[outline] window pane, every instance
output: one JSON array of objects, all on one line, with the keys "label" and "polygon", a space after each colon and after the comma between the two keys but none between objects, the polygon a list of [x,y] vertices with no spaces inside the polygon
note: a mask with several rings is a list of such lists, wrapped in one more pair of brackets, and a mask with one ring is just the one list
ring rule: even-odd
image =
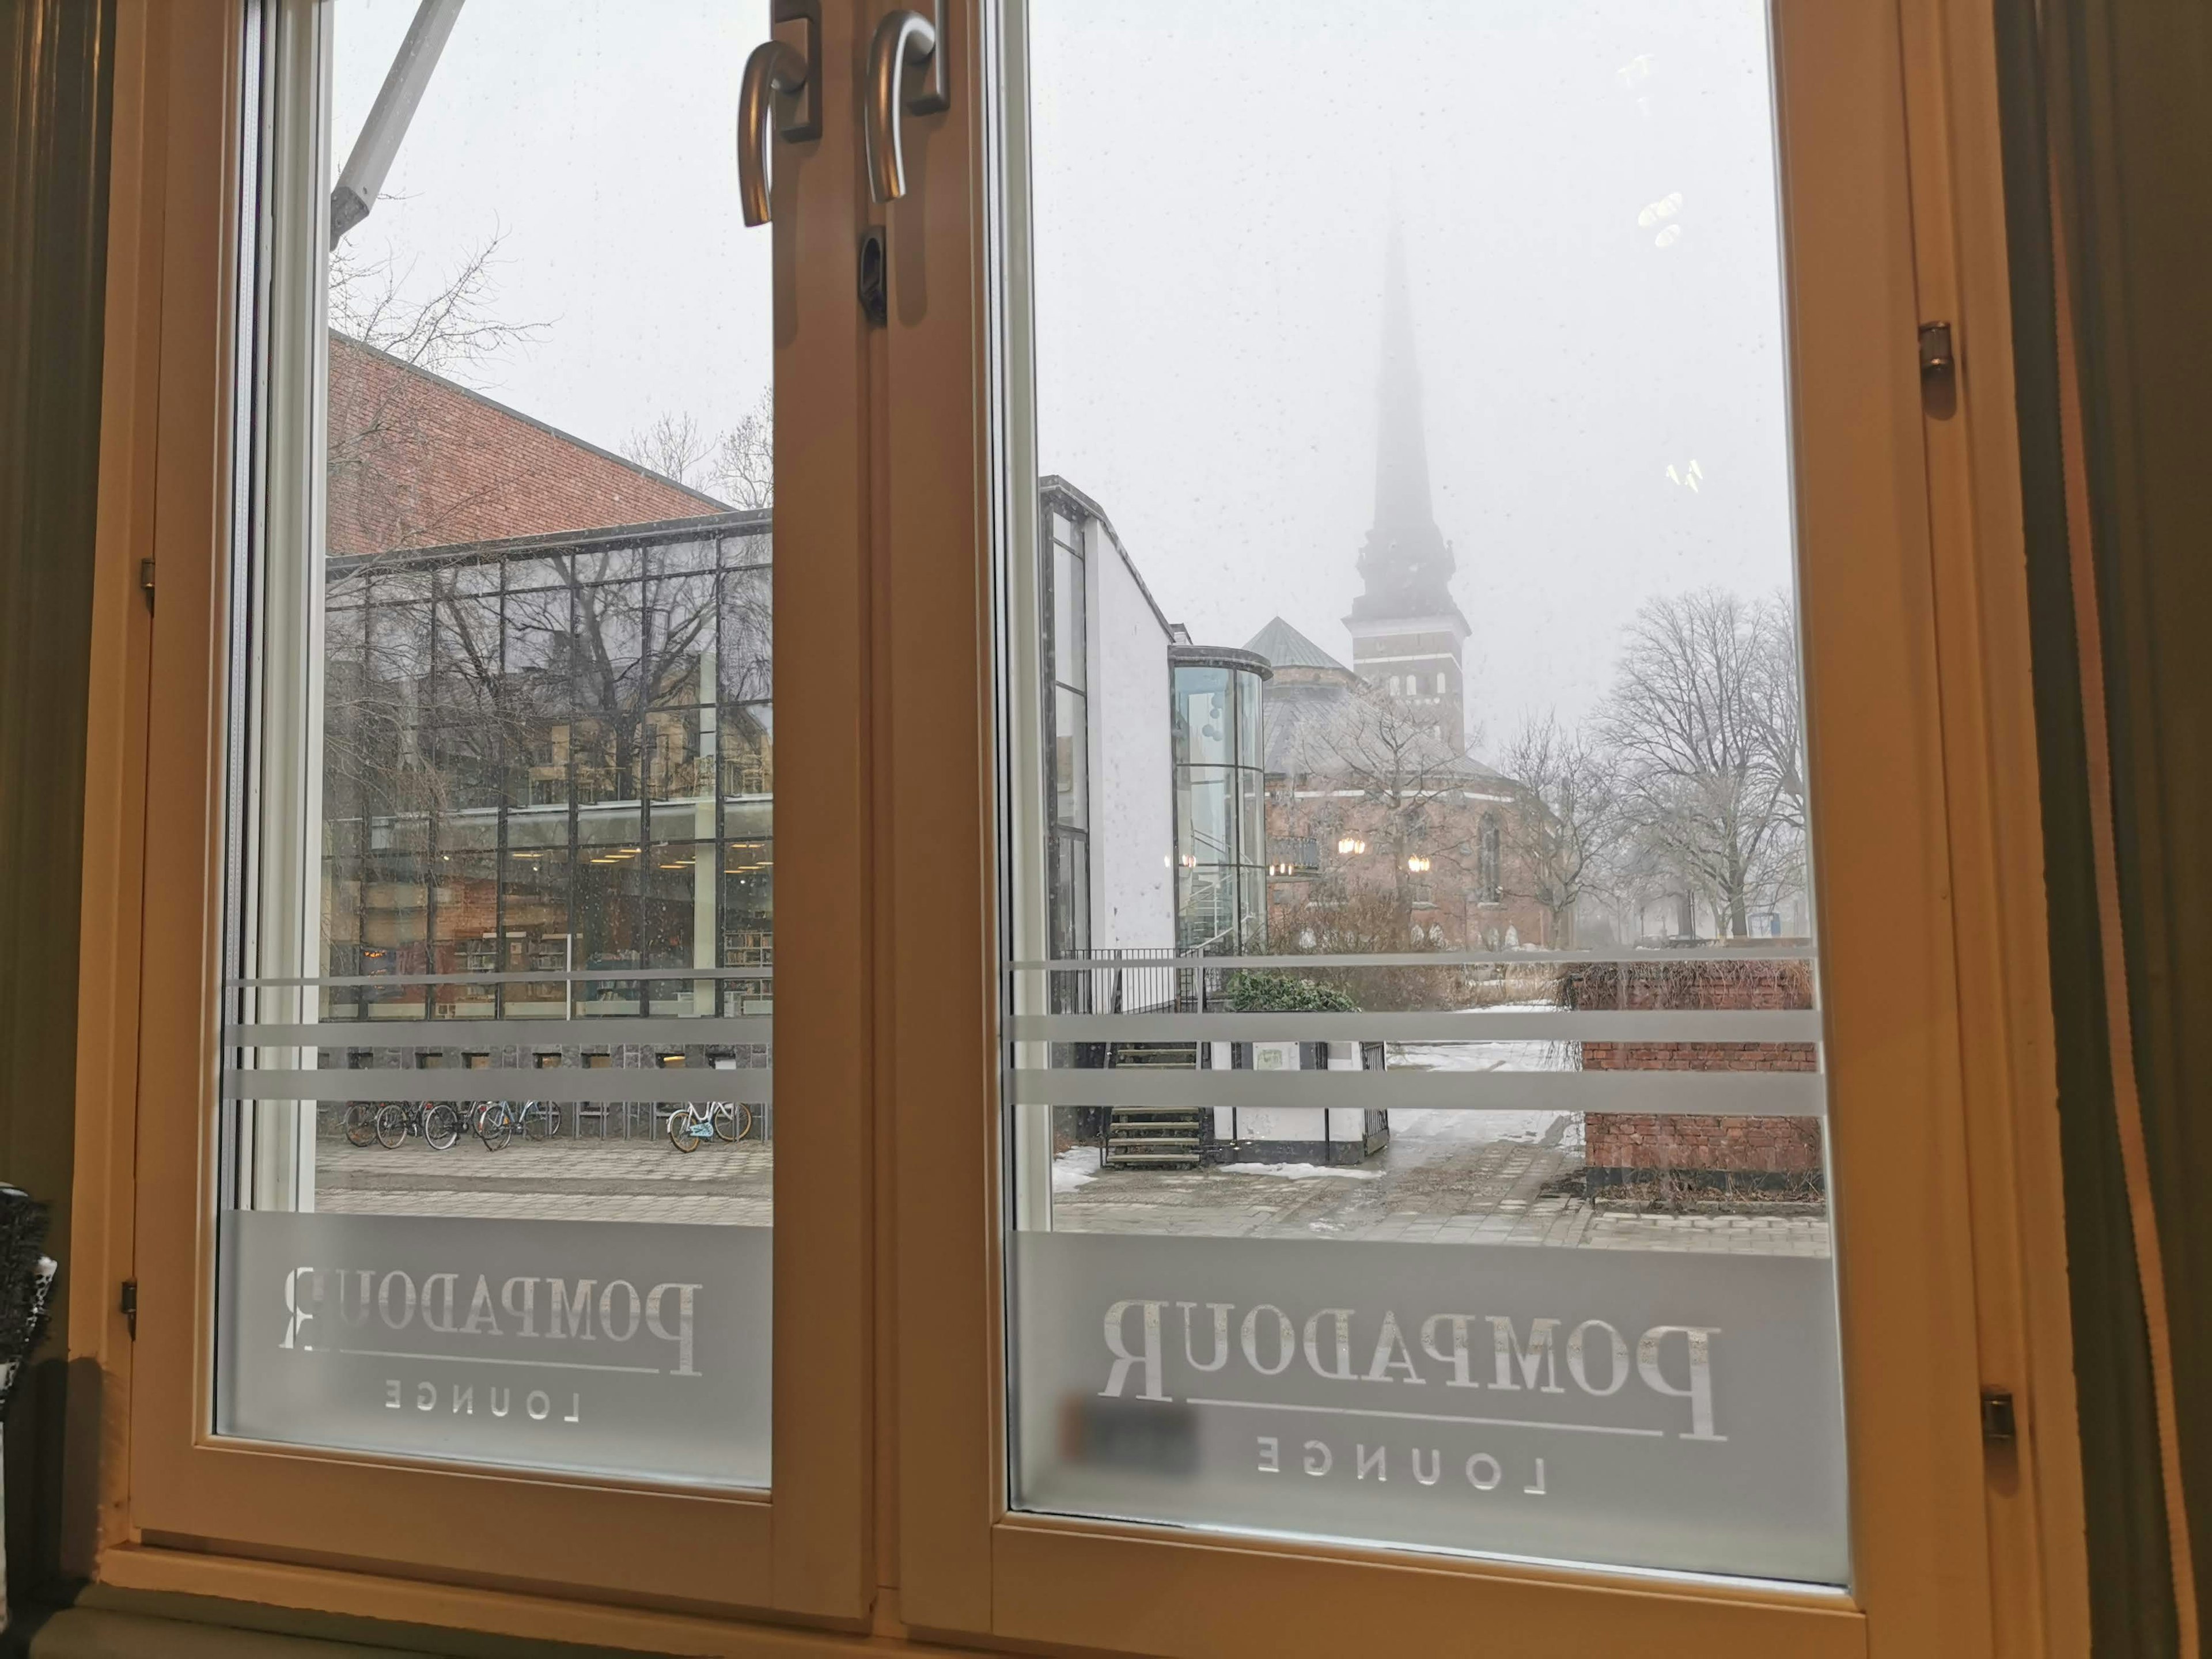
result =
[{"label": "window pane", "polygon": [[[769,21],[759,0],[473,0],[441,50],[380,196],[364,202],[340,176],[418,9],[411,0],[274,8],[269,28],[328,31],[329,96],[298,157],[258,156],[268,178],[326,153],[333,216],[277,213],[253,291],[276,296],[255,325],[271,388],[240,442],[287,486],[238,511],[270,530],[234,582],[270,599],[245,635],[230,826],[234,869],[220,1213],[216,1430],[260,1440],[725,1487],[768,1482],[773,969],[769,238],[744,232],[728,178],[730,88]],[[278,314],[309,308],[325,326],[319,349],[295,358]],[[315,43],[263,42],[262,64],[317,63]],[[319,789],[290,781],[319,752]]]},{"label": "window pane", "polygon": [[1081,556],[1068,547],[1056,543],[1053,553],[1053,603],[1051,645],[1054,676],[1059,682],[1081,691],[1085,686],[1087,646],[1085,620],[1085,565]]},{"label": "window pane", "polygon": [[[1006,809],[1007,1073],[1010,1502],[1024,1510],[1581,1563],[1837,1584],[1850,1577],[1818,970],[1804,781],[1768,27],[1760,6],[1257,7],[1206,8],[1207,40],[1235,42],[1239,73],[1223,82],[1214,51],[1162,53],[1155,20],[1114,8],[1027,5],[1013,108],[1028,167],[1009,362],[1035,364],[1035,426],[994,452],[1038,458],[1045,533],[1003,546],[1010,594],[1063,581],[1071,497],[1098,501],[1127,546],[1101,557],[1085,720],[1103,775],[1085,822],[1098,931],[1080,969],[1013,968],[1062,953],[1073,876],[1051,823]],[[1389,121],[1346,112],[1316,149],[1314,107],[1283,88],[1389,88]],[[1200,167],[1188,123],[1130,123],[1127,87],[1205,117]],[[1462,157],[1515,156],[1468,211]],[[1023,615],[1008,613],[1001,661],[1034,679]],[[1110,584],[1131,567],[1154,603],[1122,605]],[[1054,757],[1013,752],[1008,776],[1050,773]],[[1175,307],[1131,309],[1170,283]]]},{"label": "window pane", "polygon": [[772,793],[774,775],[773,709],[767,702],[726,704],[719,715],[714,744],[721,769],[723,793],[726,797],[761,798]]},{"label": "window pane", "polygon": [[1182,757],[1194,763],[1223,763],[1232,760],[1233,717],[1230,703],[1229,672],[1218,668],[1184,668],[1175,675],[1175,716]]},{"label": "window pane", "polygon": [[1087,699],[1062,687],[1054,689],[1053,696],[1054,720],[1053,774],[1055,793],[1055,822],[1078,830],[1087,825],[1089,756],[1086,717]]}]

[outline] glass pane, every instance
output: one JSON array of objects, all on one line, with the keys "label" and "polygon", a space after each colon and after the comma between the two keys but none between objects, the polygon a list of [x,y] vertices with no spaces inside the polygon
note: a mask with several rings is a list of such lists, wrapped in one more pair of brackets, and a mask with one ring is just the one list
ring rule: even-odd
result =
[{"label": "glass pane", "polygon": [[[1081,7],[1008,1],[1012,149],[1028,179],[1009,325],[1036,380],[1008,392],[1041,477],[1014,479],[1004,592],[1037,592],[1086,544],[1100,619],[1049,742],[1103,757],[1085,855],[1097,926],[1077,962],[1047,756],[1009,750],[1006,836],[1011,1500],[1019,1509],[1468,1553],[1838,1585],[1850,1576],[1819,988],[1802,747],[1767,17],[1755,2],[1662,5]],[[1010,705],[1044,696],[1032,620],[1003,618]],[[1132,122],[1128,87],[1199,121]],[[1510,157],[1468,196],[1465,157]]]},{"label": "glass pane", "polygon": [[1051,649],[1054,677],[1060,683],[1079,691],[1084,689],[1086,661],[1084,562],[1077,551],[1056,543],[1054,550]]},{"label": "glass pane", "polygon": [[1053,757],[1055,823],[1079,830],[1089,822],[1088,780],[1089,761],[1085,697],[1063,687],[1056,687],[1053,697],[1054,720]]},{"label": "glass pane", "polygon": [[339,0],[268,9],[320,42],[263,41],[265,64],[329,62],[328,89],[270,82],[261,171],[278,181],[326,153],[331,174],[279,203],[259,258],[268,398],[251,413],[267,482],[239,515],[270,527],[234,574],[257,599],[231,781],[231,893],[214,1428],[254,1439],[717,1486],[768,1483],[773,947],[769,240],[740,227],[728,147],[735,77],[769,20],[759,0],[473,0],[440,46],[388,176],[367,197],[349,164],[418,14],[416,0]]}]

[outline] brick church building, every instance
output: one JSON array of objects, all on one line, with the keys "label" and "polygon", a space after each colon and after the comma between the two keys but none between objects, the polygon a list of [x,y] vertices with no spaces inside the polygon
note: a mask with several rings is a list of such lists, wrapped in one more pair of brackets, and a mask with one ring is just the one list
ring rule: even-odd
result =
[{"label": "brick church building", "polygon": [[1572,915],[1549,904],[1528,852],[1541,836],[1546,812],[1529,791],[1468,753],[1464,652],[1474,630],[1450,590],[1456,555],[1435,521],[1419,368],[1402,237],[1392,234],[1386,268],[1373,522],[1357,560],[1362,586],[1345,621],[1354,647],[1349,668],[1277,616],[1245,646],[1271,663],[1266,728],[1270,937],[1280,949],[1498,951],[1567,944]]}]

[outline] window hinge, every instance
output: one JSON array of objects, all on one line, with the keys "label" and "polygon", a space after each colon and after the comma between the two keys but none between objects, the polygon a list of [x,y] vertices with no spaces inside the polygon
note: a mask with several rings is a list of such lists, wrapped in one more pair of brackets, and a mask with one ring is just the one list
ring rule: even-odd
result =
[{"label": "window hinge", "polygon": [[142,560],[139,566],[138,584],[150,614],[154,608],[155,591],[155,561],[149,557]]},{"label": "window hinge", "polygon": [[2014,1395],[2009,1390],[1986,1389],[1981,1392],[1980,1401],[1982,1430],[1985,1443],[1992,1446],[2013,1444],[2017,1439],[2016,1417]]},{"label": "window hinge", "polygon": [[119,1310],[125,1317],[130,1338],[135,1342],[137,1333],[138,1282],[133,1279],[122,1281],[119,1301]]}]

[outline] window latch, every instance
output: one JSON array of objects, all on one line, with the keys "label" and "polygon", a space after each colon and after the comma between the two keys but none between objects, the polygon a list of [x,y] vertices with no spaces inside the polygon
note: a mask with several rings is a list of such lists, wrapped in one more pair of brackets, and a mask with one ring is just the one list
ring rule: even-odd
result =
[{"label": "window latch", "polygon": [[155,591],[155,561],[149,556],[139,562],[138,585],[150,615],[154,609]]},{"label": "window latch", "polygon": [[137,1331],[138,1285],[136,1279],[123,1280],[120,1291],[119,1310],[125,1318],[130,1339],[135,1342]]}]

